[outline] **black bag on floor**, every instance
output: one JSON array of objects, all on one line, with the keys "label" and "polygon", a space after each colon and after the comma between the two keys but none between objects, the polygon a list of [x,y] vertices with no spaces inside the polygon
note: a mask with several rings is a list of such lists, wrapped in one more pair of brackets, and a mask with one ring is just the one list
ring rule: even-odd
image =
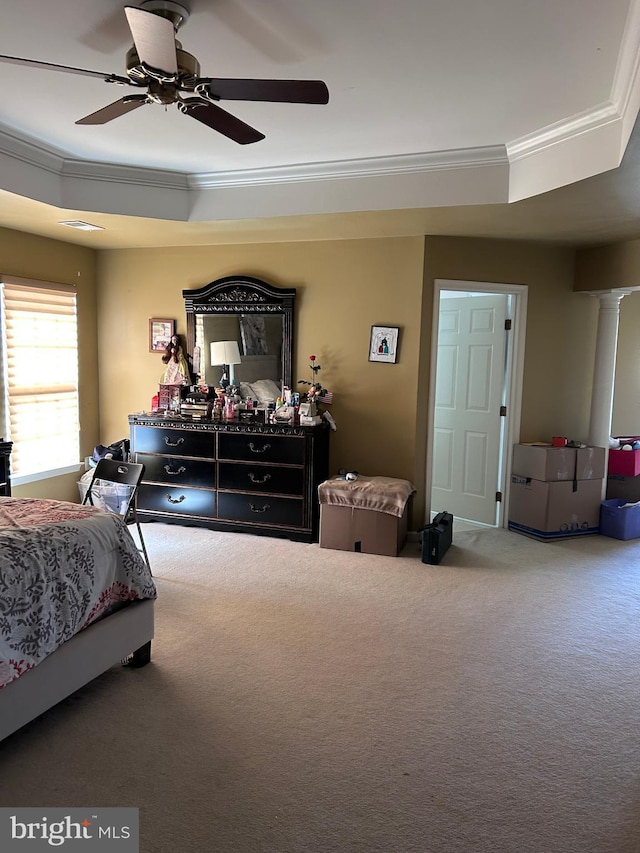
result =
[{"label": "black bag on floor", "polygon": [[453,515],[448,512],[444,511],[437,514],[434,518],[432,523],[426,526],[421,529],[422,539],[422,562],[434,565],[438,565],[452,542],[453,526]]}]

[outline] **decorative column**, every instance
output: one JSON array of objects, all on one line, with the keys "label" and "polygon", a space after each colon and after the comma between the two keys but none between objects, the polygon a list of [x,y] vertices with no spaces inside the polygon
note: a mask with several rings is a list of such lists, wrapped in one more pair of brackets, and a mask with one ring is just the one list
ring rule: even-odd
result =
[{"label": "decorative column", "polygon": [[623,297],[634,291],[630,289],[615,289],[617,290],[597,291],[592,293],[600,299],[593,381],[589,435],[588,441],[589,445],[608,448],[611,429],[619,321],[620,303]]}]

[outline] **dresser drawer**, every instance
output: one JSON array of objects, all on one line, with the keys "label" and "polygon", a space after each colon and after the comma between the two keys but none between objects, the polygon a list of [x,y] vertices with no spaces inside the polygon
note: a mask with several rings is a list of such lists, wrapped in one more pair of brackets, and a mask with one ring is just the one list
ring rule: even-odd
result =
[{"label": "dresser drawer", "polygon": [[240,460],[304,465],[305,449],[305,442],[304,437],[290,436],[276,436],[269,434],[242,434],[220,433],[218,439],[218,458],[226,460]]},{"label": "dresser drawer", "polygon": [[206,518],[214,518],[216,506],[216,492],[211,490],[176,487],[143,483],[138,488],[137,499],[137,509],[166,513],[171,515],[192,516]]},{"label": "dresser drawer", "polygon": [[215,488],[216,479],[215,470],[215,462],[211,460],[206,460],[136,453],[136,461],[145,464],[144,481],[153,481],[170,485],[182,485],[209,488]]},{"label": "dresser drawer", "polygon": [[278,494],[302,496],[304,492],[304,470],[300,468],[290,468],[246,463],[218,462],[218,488],[228,490],[238,490],[256,492],[266,492]]},{"label": "dresser drawer", "polygon": [[303,499],[280,497],[275,497],[268,495],[218,492],[218,518],[226,520],[249,522],[256,524],[268,524],[292,527],[303,527]]},{"label": "dresser drawer", "polygon": [[191,431],[174,428],[135,426],[132,432],[132,442],[135,453],[154,453],[169,454],[173,456],[189,456],[194,457],[215,458],[215,433]]}]

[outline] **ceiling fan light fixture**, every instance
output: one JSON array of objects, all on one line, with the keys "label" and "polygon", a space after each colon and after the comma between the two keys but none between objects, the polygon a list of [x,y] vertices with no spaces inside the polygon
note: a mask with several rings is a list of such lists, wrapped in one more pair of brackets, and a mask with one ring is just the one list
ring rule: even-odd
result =
[{"label": "ceiling fan light fixture", "polygon": [[131,82],[136,85],[148,85],[151,80],[166,83],[179,83],[181,89],[192,91],[200,75],[200,66],[197,59],[193,55],[182,49],[180,43],[176,41],[176,47],[177,73],[168,74],[161,70],[154,69],[142,63],[134,44],[128,51],[126,57],[126,73]]},{"label": "ceiling fan light fixture", "polygon": [[86,222],[81,220],[71,220],[67,221],[60,221],[58,224],[69,227],[84,231],[94,231],[105,230],[104,227]]}]

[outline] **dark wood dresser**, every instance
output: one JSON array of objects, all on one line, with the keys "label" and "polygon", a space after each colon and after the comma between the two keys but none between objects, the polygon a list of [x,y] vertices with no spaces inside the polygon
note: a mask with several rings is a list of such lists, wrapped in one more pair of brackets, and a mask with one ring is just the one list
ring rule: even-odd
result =
[{"label": "dark wood dresser", "polygon": [[12,442],[0,441],[0,496],[11,496],[10,456],[12,448]]},{"label": "dark wood dresser", "polygon": [[137,511],[140,519],[202,525],[213,529],[283,536],[300,541],[317,542],[319,519],[318,485],[328,477],[329,426],[309,427],[236,423],[221,424],[142,415],[129,415],[131,450],[134,460],[145,464],[145,476],[138,493]]}]

